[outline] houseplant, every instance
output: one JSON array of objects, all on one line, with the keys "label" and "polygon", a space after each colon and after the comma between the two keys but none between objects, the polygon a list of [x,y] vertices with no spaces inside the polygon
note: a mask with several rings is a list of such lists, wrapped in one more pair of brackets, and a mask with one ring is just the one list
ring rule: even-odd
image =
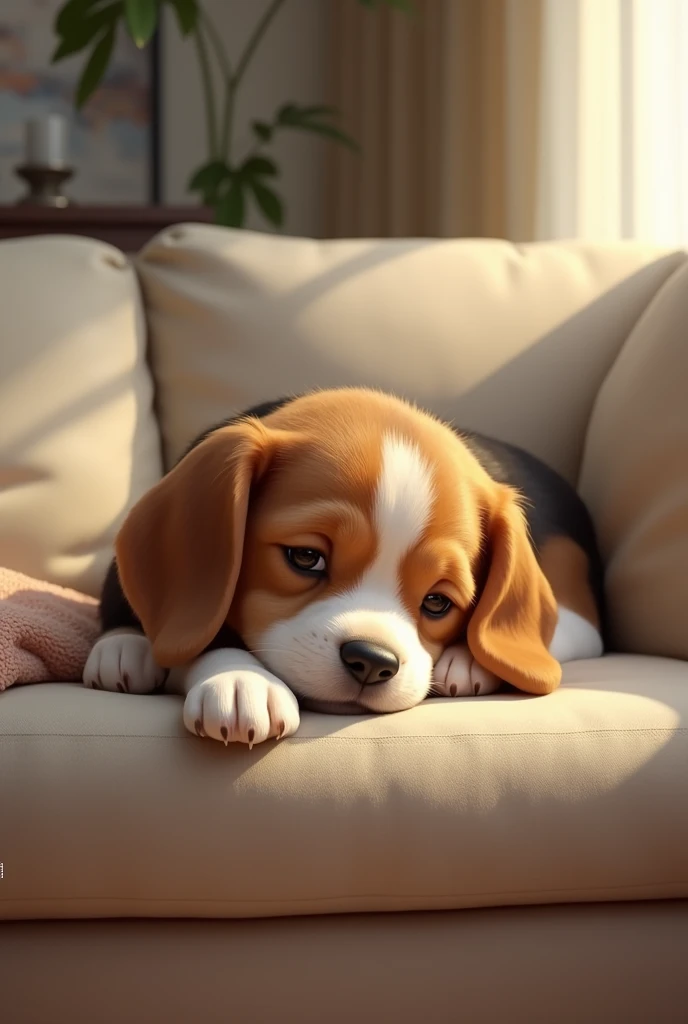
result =
[{"label": "houseplant", "polygon": [[[118,30],[126,30],[140,49],[148,45],[157,31],[164,7],[173,8],[180,33],[194,40],[202,79],[207,131],[207,158],[191,177],[189,191],[199,193],[206,204],[214,208],[217,221],[228,226],[242,227],[245,221],[247,201],[253,201],[267,221],[278,228],[284,221],[284,202],[272,184],[279,175],[279,166],[267,153],[276,135],[284,131],[305,131],[356,149],[356,143],[336,125],[337,112],[333,107],[284,103],[270,119],[253,121],[252,126],[254,141],[249,151],[238,155],[234,148],[236,98],[247,69],[266,32],[286,0],[267,0],[237,62],[232,66],[222,38],[201,0],[67,0],[57,13],[54,27],[58,42],[52,60],[56,62],[84,51],[89,51],[74,97],[77,109],[86,104],[107,71]],[[370,9],[386,6],[408,11],[410,0],[356,0]]]}]

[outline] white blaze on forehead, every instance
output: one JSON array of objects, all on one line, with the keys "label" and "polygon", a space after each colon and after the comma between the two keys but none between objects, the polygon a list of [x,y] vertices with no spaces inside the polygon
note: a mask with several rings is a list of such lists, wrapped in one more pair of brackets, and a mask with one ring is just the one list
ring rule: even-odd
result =
[{"label": "white blaze on forehead", "polygon": [[[376,486],[374,505],[374,526],[378,540],[376,557],[353,589],[312,603],[289,619],[273,623],[261,637],[256,652],[267,667],[304,697],[329,702],[357,701],[368,710],[376,712],[397,711],[414,706],[426,696],[431,679],[432,657],[420,642],[415,618],[404,605],[400,596],[400,564],[405,555],[420,539],[429,521],[434,501],[434,485],[431,467],[415,444],[388,433],[383,439],[381,472]],[[363,688],[349,676],[340,659],[340,644],[355,639],[369,640],[387,647],[398,656],[400,670],[388,683]]]},{"label": "white blaze on forehead", "polygon": [[434,498],[434,486],[430,467],[418,448],[412,443],[390,434],[383,437],[382,468],[376,491],[374,510],[375,526],[378,539],[377,557],[365,577],[365,586],[383,585],[386,589],[392,586],[396,590],[401,559],[420,538],[428,522]]}]

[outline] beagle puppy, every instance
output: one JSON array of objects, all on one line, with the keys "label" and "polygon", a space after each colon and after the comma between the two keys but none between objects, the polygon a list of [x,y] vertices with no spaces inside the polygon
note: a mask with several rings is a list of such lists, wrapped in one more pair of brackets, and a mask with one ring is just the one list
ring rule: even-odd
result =
[{"label": "beagle puppy", "polygon": [[601,656],[603,571],[589,514],[573,488],[536,458],[508,444],[454,428],[408,402],[377,391],[355,388],[325,390],[260,406],[203,434],[168,474],[133,507],[120,530],[101,602],[103,632],[83,671],[85,686],[143,694],[165,687],[185,696],[184,723],[191,732],[226,742],[256,743],[293,734],[299,725],[299,706],[335,713],[394,712],[410,708],[429,696],[459,697],[491,694],[504,682],[528,694],[548,694],[560,684],[562,661]]}]

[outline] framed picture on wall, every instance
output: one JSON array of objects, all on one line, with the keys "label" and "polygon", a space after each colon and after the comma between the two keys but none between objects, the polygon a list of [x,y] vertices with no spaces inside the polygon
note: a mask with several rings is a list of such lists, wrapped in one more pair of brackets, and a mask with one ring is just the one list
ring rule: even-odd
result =
[{"label": "framed picture on wall", "polygon": [[101,86],[79,113],[73,106],[74,91],[86,56],[82,53],[52,66],[50,59],[56,45],[53,23],[63,0],[0,0],[0,203],[14,203],[25,191],[25,186],[15,174],[15,168],[24,162],[26,121],[57,113],[68,121],[68,161],[75,173],[65,190],[78,203],[128,205],[157,203],[160,199],[159,160],[159,50],[157,42],[140,52],[126,33],[120,31],[109,70]]}]

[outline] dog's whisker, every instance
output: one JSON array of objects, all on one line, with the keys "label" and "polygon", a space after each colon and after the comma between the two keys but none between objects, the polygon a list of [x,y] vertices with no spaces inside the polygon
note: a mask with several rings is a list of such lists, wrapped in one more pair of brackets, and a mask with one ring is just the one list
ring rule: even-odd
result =
[{"label": "dog's whisker", "polygon": [[313,653],[306,650],[300,650],[296,648],[276,647],[256,647],[251,649],[251,653],[255,655],[273,653],[286,654],[292,657],[306,658]]},{"label": "dog's whisker", "polygon": [[251,648],[252,652],[263,651],[277,651],[291,655],[298,654],[303,654],[312,655],[317,648],[305,643],[297,638],[295,638],[289,646],[277,644],[263,645],[258,645]]},{"label": "dog's whisker", "polygon": [[269,652],[292,653],[291,649],[287,647],[283,646],[257,646],[251,648],[251,653]]}]

